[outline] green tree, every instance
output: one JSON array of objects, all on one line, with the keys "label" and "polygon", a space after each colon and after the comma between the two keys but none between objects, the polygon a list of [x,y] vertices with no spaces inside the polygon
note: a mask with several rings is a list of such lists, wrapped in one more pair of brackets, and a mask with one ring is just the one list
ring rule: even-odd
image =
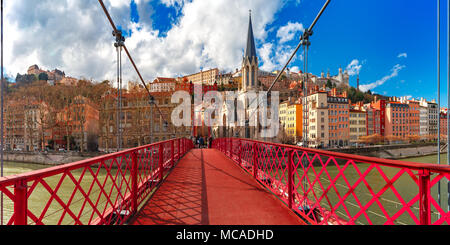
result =
[{"label": "green tree", "polygon": [[38,76],[38,80],[47,81],[49,80],[48,74],[44,72],[42,74],[41,72]]},{"label": "green tree", "polygon": [[36,76],[35,75],[31,75],[25,74],[26,75],[17,74],[16,79],[16,83],[18,87],[25,86],[30,84],[37,80]]}]

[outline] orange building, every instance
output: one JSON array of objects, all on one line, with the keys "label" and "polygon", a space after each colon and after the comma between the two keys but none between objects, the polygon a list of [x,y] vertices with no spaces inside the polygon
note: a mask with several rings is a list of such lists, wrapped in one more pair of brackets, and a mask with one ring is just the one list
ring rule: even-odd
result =
[{"label": "orange building", "polygon": [[412,136],[420,136],[420,102],[418,101],[410,100],[406,102],[409,106],[409,135]]},{"label": "orange building", "polygon": [[367,114],[367,128],[368,132],[367,135],[375,135],[386,136],[386,101],[384,100],[379,100],[377,99],[366,108]]},{"label": "orange building", "polygon": [[4,133],[5,145],[7,150],[12,150],[16,149],[23,150],[25,149],[25,107],[26,105],[24,101],[7,100],[4,112],[4,118],[5,116],[4,125]]},{"label": "orange building", "polygon": [[50,122],[49,107],[46,103],[33,100],[9,100],[6,105],[4,113],[5,118],[4,123],[4,129],[5,149],[12,150],[17,149],[15,150],[34,151],[41,150],[47,143],[50,138],[50,136],[46,130],[47,128],[51,127]]},{"label": "orange building", "polygon": [[72,102],[72,103],[59,112],[57,118],[58,120],[57,125],[58,129],[53,130],[52,132],[54,140],[58,146],[66,149],[67,150],[73,150],[71,146],[67,144],[70,142],[72,137],[75,144],[75,148],[82,151],[91,150],[97,150],[99,131],[99,111],[97,106],[90,100],[82,96],[76,96]]},{"label": "orange building", "polygon": [[[122,94],[122,112],[120,118],[120,123],[122,131],[121,145],[122,149],[135,147],[155,142],[167,140],[173,138],[188,137],[192,134],[191,127],[175,127],[172,123],[171,116],[173,109],[178,105],[170,103],[173,92],[156,92],[150,94],[155,98],[154,103],[158,106],[159,110],[154,106],[150,106],[149,97],[145,90],[135,92]],[[99,145],[99,149],[103,151],[116,151],[118,144],[118,136],[117,117],[118,113],[117,102],[117,94],[104,95],[100,109],[100,117],[99,124],[100,130]]]},{"label": "orange building", "polygon": [[386,136],[396,139],[400,140],[405,138],[410,135],[409,127],[410,113],[408,104],[399,102],[395,102],[389,101],[386,105]]},{"label": "orange building", "polygon": [[447,136],[448,127],[447,122],[447,114],[443,112],[441,112],[440,115],[440,131],[441,139],[445,138],[446,140]]},{"label": "orange building", "polygon": [[328,103],[329,135],[329,147],[344,146],[348,146],[350,138],[349,117],[350,104],[346,93],[338,95],[335,87],[328,95],[327,101]]}]

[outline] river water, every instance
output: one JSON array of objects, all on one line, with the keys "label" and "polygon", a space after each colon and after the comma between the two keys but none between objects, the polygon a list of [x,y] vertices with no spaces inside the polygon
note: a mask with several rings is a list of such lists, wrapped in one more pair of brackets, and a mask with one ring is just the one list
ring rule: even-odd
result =
[{"label": "river water", "polygon": [[[340,204],[336,210],[340,217],[347,218],[356,214],[361,211],[360,204],[365,205],[373,199],[370,191],[377,193],[383,188],[385,188],[390,179],[397,175],[401,175],[397,181],[387,188],[379,198],[357,219],[355,223],[360,224],[382,224],[386,222],[386,214],[391,217],[404,207],[399,198],[403,199],[403,203],[408,203],[418,192],[418,188],[410,176],[405,172],[399,173],[398,169],[382,167],[379,169],[373,169],[369,171],[365,178],[368,184],[361,183],[357,185],[353,192],[346,198],[344,204]],[[327,195],[327,200],[321,200],[321,206],[329,208],[330,204],[334,207],[340,201],[342,196],[349,193],[348,189],[349,184],[352,185],[360,179],[361,174],[366,172],[370,165],[358,164],[356,168],[351,166],[344,171],[339,166],[330,166],[326,169],[328,173],[333,179],[338,176],[333,188]],[[19,174],[46,168],[49,166],[33,164],[12,162],[6,162],[4,165],[4,176]],[[43,190],[42,193],[36,190],[29,204],[29,209],[34,210],[39,214],[49,197],[48,191]],[[415,223],[408,212],[412,212],[418,218],[418,202],[412,204],[410,209],[403,212],[403,214],[396,218],[394,223],[406,225]],[[425,163],[437,163],[437,155],[427,156],[402,159],[402,161],[407,161]],[[55,224],[59,221],[61,207],[56,205],[55,210],[50,210],[47,218],[46,216],[46,223]],[[441,180],[441,200],[443,210],[447,211],[447,180]],[[13,209],[12,203],[4,197],[4,225],[8,220],[12,213]],[[74,185],[68,185],[68,187],[63,186],[58,192],[62,199],[68,199],[73,192]],[[61,178],[46,179],[50,186],[56,186]],[[320,196],[322,189],[317,185],[313,186],[317,195]],[[88,175],[82,179],[88,183],[92,183],[92,176]],[[435,208],[432,208],[432,221],[438,218]],[[441,154],[441,163],[446,164],[447,158],[446,154]],[[432,194],[437,201],[437,187],[432,187]],[[321,178],[322,185],[326,186],[326,182],[330,183],[329,178]],[[72,173],[76,179],[81,175],[81,171]],[[107,173],[100,171],[99,178],[104,177]],[[314,178],[313,173],[308,174],[312,182]],[[321,168],[316,168],[315,171],[320,172]],[[62,224],[71,224],[71,219],[66,223]],[[315,198],[312,194],[308,196],[313,199]],[[301,193],[301,186],[297,190]],[[40,198],[46,201],[40,202]],[[381,176],[384,175],[388,181]],[[67,193],[65,198],[63,193]],[[78,199],[82,199],[81,195]]]},{"label": "river water", "polygon": [[[416,199],[420,189],[413,179],[417,179],[417,171],[409,172],[398,168],[386,167],[382,166],[376,167],[372,165],[361,163],[346,165],[347,160],[341,159],[336,159],[339,165],[328,164],[325,172],[318,163],[314,165],[314,171],[309,171],[308,175],[311,184],[316,177],[316,174],[322,172],[319,183],[314,183],[314,194],[309,193],[308,198],[311,200],[316,200],[320,198],[324,192],[323,189],[328,190],[326,197],[321,199],[320,205],[328,209],[333,208],[339,216],[346,220],[356,216],[358,217],[354,222],[361,225],[372,224],[384,224],[389,222],[387,217],[395,217],[392,223],[400,225],[406,225],[417,224],[419,217],[419,203]],[[404,161],[423,163],[437,163],[437,155],[400,159]],[[441,180],[441,206],[444,211],[447,211],[447,202],[448,198],[447,185],[447,180]],[[438,212],[432,203],[431,212],[431,219],[432,223],[439,218]],[[438,189],[436,184],[431,190],[431,194],[436,201],[438,200]],[[441,162],[446,164],[447,156],[444,154],[441,155]],[[302,188],[297,188],[300,195]],[[298,171],[301,177],[303,172]],[[430,178],[432,182],[435,175]],[[379,198],[374,198],[376,193]],[[411,216],[417,217],[416,221]],[[334,180],[333,184],[330,179]],[[327,161],[322,159],[324,163]],[[405,206],[410,207],[405,209]]]},{"label": "river water", "polygon": [[[28,209],[35,215],[39,215],[44,214],[41,221],[45,224],[57,224],[70,225],[74,224],[74,218],[70,216],[80,217],[80,221],[84,224],[88,223],[97,217],[91,215],[93,210],[90,204],[85,202],[84,196],[74,184],[74,180],[81,183],[79,184],[86,193],[90,190],[89,195],[90,199],[95,202],[100,213],[106,205],[110,206],[107,201],[107,195],[111,197],[111,200],[116,200],[117,195],[113,187],[113,178],[120,179],[116,177],[117,169],[112,169],[110,176],[105,169],[92,166],[90,170],[86,169],[82,170],[73,170],[69,172],[73,179],[67,175],[61,174],[45,178],[43,182],[38,183],[29,197],[28,202]],[[4,167],[4,176],[8,176],[25,173],[37,170],[48,168],[50,166],[35,164],[12,162],[5,162]],[[3,224],[7,223],[13,213],[13,204],[11,200],[4,195],[3,220]],[[65,212],[61,205],[67,205],[65,204],[70,203],[71,214]],[[51,199],[50,191],[57,190],[57,196],[60,200]],[[100,184],[104,186],[105,193],[99,187]],[[129,178],[129,171],[125,173],[125,178]],[[34,224],[32,220],[28,218],[29,224]],[[123,185],[121,190],[125,191],[125,185]],[[12,188],[8,188],[10,192],[13,192]],[[44,208],[48,210],[43,212]]]}]

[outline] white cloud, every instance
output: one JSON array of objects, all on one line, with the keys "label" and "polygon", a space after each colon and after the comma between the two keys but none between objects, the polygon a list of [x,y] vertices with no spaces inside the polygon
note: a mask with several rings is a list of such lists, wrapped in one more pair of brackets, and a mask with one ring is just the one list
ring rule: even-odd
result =
[{"label": "white cloud", "polygon": [[[279,70],[283,68],[296,48],[288,45],[279,45],[277,46],[272,43],[265,43],[259,50],[258,48],[258,53],[261,59],[260,62],[263,65],[259,68],[265,71]],[[297,60],[303,60],[303,55],[298,52],[291,61],[290,65]]]},{"label": "white cloud", "polygon": [[279,43],[284,43],[292,40],[298,32],[302,32],[302,34],[305,30],[303,26],[303,24],[296,22],[294,23],[288,22],[288,24],[284,26],[280,27],[277,33],[277,38],[280,38]]},{"label": "white cloud", "polygon": [[359,60],[355,59],[347,66],[346,70],[350,76],[359,75],[360,71],[362,67],[362,64],[360,64]]},{"label": "white cloud", "polygon": [[407,58],[407,53],[402,53],[397,56],[399,58]]},{"label": "white cloud", "polygon": [[292,72],[296,72],[297,74],[300,70],[300,68],[298,66],[294,66],[290,68],[291,73]]},{"label": "white cloud", "polygon": [[[127,30],[132,30],[132,35],[127,38],[126,45],[146,81],[152,80],[157,76],[171,76],[189,74],[199,71],[201,67],[207,68],[217,67],[230,70],[240,67],[247,35],[248,10],[252,8],[252,15],[255,38],[263,43],[268,34],[267,25],[273,22],[275,14],[284,6],[285,2],[278,0],[271,1],[257,0],[249,2],[238,0],[196,0],[192,1],[170,0],[163,1],[168,6],[183,4],[177,23],[161,38],[159,32],[153,28],[149,17],[153,11],[149,6],[150,0],[135,0],[140,16],[140,23],[131,23],[130,18],[129,0],[108,0],[105,4],[117,26]],[[70,76],[91,78],[100,81],[104,79],[116,80],[116,54],[113,45],[114,40],[111,34],[112,30],[97,1],[83,0],[44,0],[38,1],[16,0],[5,3],[5,40],[5,65],[10,74],[25,73],[30,65],[37,64],[45,69],[57,68],[65,71]],[[272,48],[267,56],[277,65],[285,59],[290,47]],[[137,80],[137,74],[124,54],[123,75],[125,80]],[[278,52],[275,59],[273,52]]]},{"label": "white cloud", "polygon": [[372,90],[377,87],[382,85],[391,79],[398,76],[399,71],[400,71],[406,67],[407,66],[396,64],[392,69],[390,74],[377,81],[376,82],[364,85],[360,85],[360,90],[364,92],[369,91],[367,90]]}]

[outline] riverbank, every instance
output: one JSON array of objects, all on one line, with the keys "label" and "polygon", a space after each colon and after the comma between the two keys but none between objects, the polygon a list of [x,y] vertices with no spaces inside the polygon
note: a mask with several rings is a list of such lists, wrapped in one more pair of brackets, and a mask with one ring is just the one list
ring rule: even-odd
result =
[{"label": "riverbank", "polygon": [[91,153],[69,152],[66,153],[60,152],[45,153],[41,152],[4,152],[4,161],[11,162],[18,162],[45,165],[53,166],[71,163],[99,156],[105,154],[100,152],[96,153]]},{"label": "riverbank", "polygon": [[[437,147],[435,143],[428,143],[424,144],[394,145],[373,146],[361,148],[351,148],[329,149],[325,149],[329,151],[365,156],[388,159],[401,159],[415,157],[428,156],[437,154]],[[65,164],[80,161],[106,154],[101,152],[93,153],[67,152],[69,153],[57,152],[46,153],[40,152],[4,152],[4,160],[10,162],[16,162],[29,163],[52,166]],[[440,153],[444,153],[447,151],[443,151]]]},{"label": "riverbank", "polygon": [[[393,145],[373,146],[361,148],[354,148],[332,149],[328,149],[328,151],[340,152],[341,153],[351,154],[365,156],[380,158],[389,159],[401,159],[415,157],[434,155],[438,154],[437,143],[427,143],[425,144],[417,144],[397,145]],[[447,148],[445,148],[441,153],[445,153]]]}]

